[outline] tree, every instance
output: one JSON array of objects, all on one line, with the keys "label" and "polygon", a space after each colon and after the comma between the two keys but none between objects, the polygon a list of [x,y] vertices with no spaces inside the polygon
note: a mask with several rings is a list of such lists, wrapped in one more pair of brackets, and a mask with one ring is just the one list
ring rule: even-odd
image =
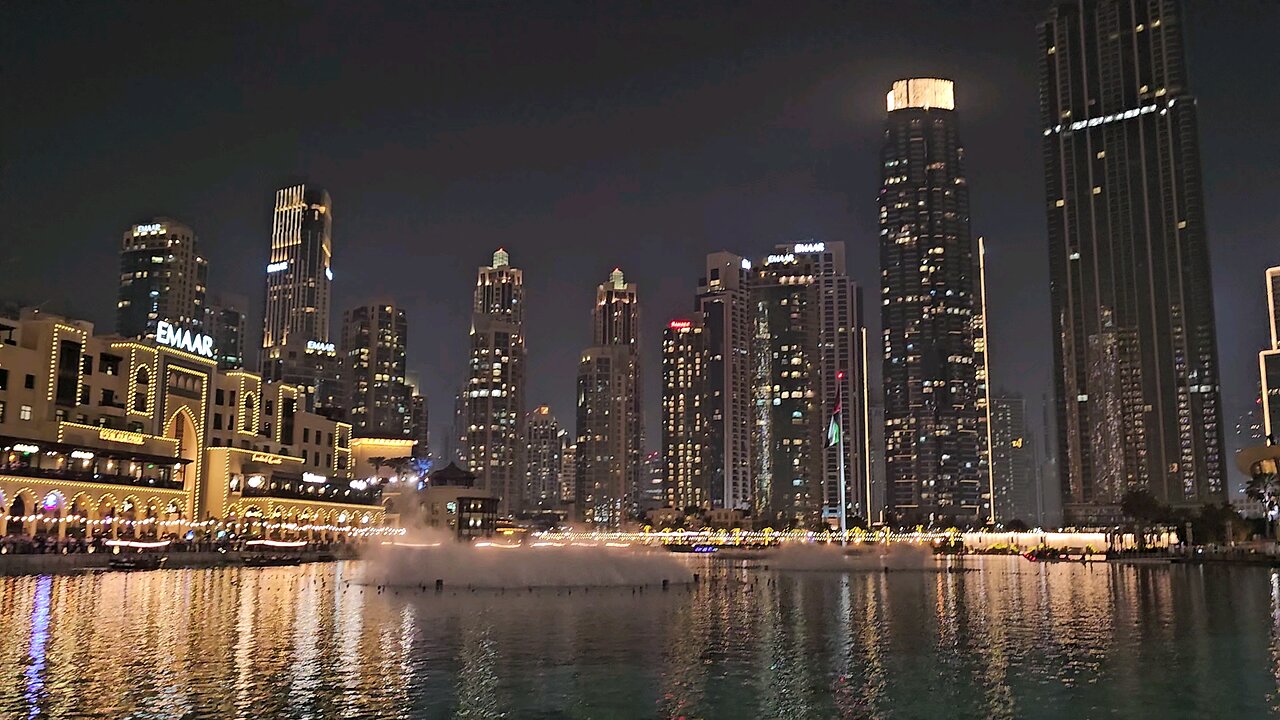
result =
[{"label": "tree", "polygon": [[1216,542],[1227,542],[1233,539],[1229,534],[1234,534],[1235,530],[1243,528],[1246,524],[1244,520],[1229,504],[1207,504],[1201,507],[1198,514],[1190,515],[1187,520],[1192,523],[1195,536],[1199,542],[1209,540]]},{"label": "tree", "polygon": [[1146,530],[1152,524],[1163,521],[1169,516],[1168,508],[1162,504],[1146,489],[1133,489],[1126,492],[1121,500],[1121,510],[1124,515],[1132,519],[1135,523],[1135,534],[1138,540],[1139,548],[1146,548]]},{"label": "tree", "polygon": [[[1280,507],[1280,475],[1276,471],[1276,465],[1272,462],[1262,462],[1257,465],[1246,486],[1246,495],[1251,499],[1262,502],[1265,510],[1265,516],[1269,522],[1273,522]],[[1273,534],[1280,540],[1280,523],[1275,523]]]},{"label": "tree", "polygon": [[1017,518],[1013,518],[1004,525],[1009,531],[1016,532],[1026,532],[1029,528],[1028,524],[1024,521]]}]

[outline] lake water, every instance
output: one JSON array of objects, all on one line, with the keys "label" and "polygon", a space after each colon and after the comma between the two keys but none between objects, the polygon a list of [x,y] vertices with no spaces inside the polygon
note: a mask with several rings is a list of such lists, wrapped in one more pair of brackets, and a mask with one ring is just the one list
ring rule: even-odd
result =
[{"label": "lake water", "polygon": [[1148,567],[1030,563],[1018,558],[968,558],[969,572],[778,572],[701,560],[701,581],[693,587],[514,591],[384,590],[357,585],[359,562],[256,569],[189,570],[0,578],[0,717],[203,718],[931,718],[1280,718],[1280,575],[1265,569],[1180,566]]}]

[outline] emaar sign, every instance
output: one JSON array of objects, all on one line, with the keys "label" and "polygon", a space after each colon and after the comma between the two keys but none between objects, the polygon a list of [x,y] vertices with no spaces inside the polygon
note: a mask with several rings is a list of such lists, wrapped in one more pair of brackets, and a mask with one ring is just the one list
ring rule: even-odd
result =
[{"label": "emaar sign", "polygon": [[161,321],[157,323],[156,338],[157,343],[210,358],[214,358],[213,339],[207,335],[195,333],[188,329],[179,328],[165,321]]}]

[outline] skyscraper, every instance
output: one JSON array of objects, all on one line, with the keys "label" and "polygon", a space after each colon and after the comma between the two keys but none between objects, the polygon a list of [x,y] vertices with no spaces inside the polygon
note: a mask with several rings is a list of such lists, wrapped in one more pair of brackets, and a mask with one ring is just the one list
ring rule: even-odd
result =
[{"label": "skyscraper", "polygon": [[429,405],[426,397],[415,390],[410,399],[410,437],[415,441],[413,456],[417,458],[427,458],[432,457],[429,432]]},{"label": "skyscraper", "polygon": [[978,308],[976,251],[970,231],[968,188],[957,124],[953,82],[944,79],[918,78],[895,81],[887,97],[888,110],[881,161],[882,185],[879,195],[887,502],[890,515],[903,522],[951,521],[970,522],[985,520],[989,514],[989,477],[981,458],[982,405],[974,320]]},{"label": "skyscraper", "polygon": [[527,494],[529,506],[545,510],[556,508],[561,505],[560,479],[563,468],[564,449],[567,439],[567,434],[547,405],[541,405],[530,411],[526,420]]},{"label": "skyscraper", "polygon": [[1040,82],[1054,334],[1056,404],[1064,510],[1067,524],[1110,524],[1118,519],[1120,498],[1130,489],[1146,489],[1159,501],[1179,508],[1224,500],[1219,374],[1199,157],[1196,103],[1188,88],[1179,3],[1169,0],[1075,0],[1056,4],[1040,28]]},{"label": "skyscraper", "polygon": [[[754,329],[750,345],[754,404],[751,421],[754,469],[754,508],[758,522],[770,525],[838,525],[841,513],[864,518],[876,516],[869,506],[870,459],[867,442],[868,410],[866,400],[863,327],[858,287],[847,277],[843,242],[809,242],[778,246],[757,268],[751,281]],[[832,417],[837,417],[845,452],[842,462],[838,443],[827,443]],[[843,511],[840,506],[842,464],[845,478]]]},{"label": "skyscraper", "polygon": [[752,391],[751,342],[753,328],[750,289],[752,263],[747,259],[732,253],[722,251],[707,255],[705,274],[699,281],[697,307],[702,320],[706,354],[703,385],[705,422],[707,435],[703,457],[708,488],[707,502],[709,507],[748,510],[752,507],[752,466],[751,443]]},{"label": "skyscraper", "polygon": [[576,510],[580,518],[591,524],[616,527],[625,522],[634,510],[637,491],[640,485],[643,439],[639,345],[639,306],[636,284],[626,282],[620,269],[615,268],[608,281],[598,286],[593,316],[593,345],[583,352],[579,366],[576,446],[578,471],[575,493]]},{"label": "skyscraper", "polygon": [[213,338],[216,356],[220,369],[225,370],[243,369],[246,364],[245,352],[246,314],[247,300],[239,296],[225,295],[212,295],[205,310],[204,331]]},{"label": "skyscraper", "polygon": [[134,225],[123,234],[120,257],[120,283],[117,308],[117,335],[133,338],[155,337],[158,323],[163,321],[187,330],[200,331],[204,323],[208,266],[206,259],[199,253],[197,237],[191,228],[170,218],[158,217],[146,223]]},{"label": "skyscraper", "polygon": [[996,517],[1001,522],[1019,519],[1031,526],[1038,526],[1042,520],[1040,491],[1033,437],[1027,432],[1025,399],[1021,395],[1000,393],[991,398],[991,465],[994,478],[994,501]]},{"label": "skyscraper", "polygon": [[575,501],[577,482],[577,445],[572,443],[567,443],[563,451],[561,464],[562,468],[559,480],[560,502],[566,505],[572,505]]},{"label": "skyscraper", "polygon": [[345,406],[354,437],[411,437],[413,433],[412,392],[407,380],[407,319],[404,310],[388,299],[355,307],[344,312],[340,348],[340,361],[344,371],[344,386],[348,394]]},{"label": "skyscraper", "polygon": [[709,355],[706,333],[701,319],[676,319],[669,322],[663,334],[662,353],[662,456],[664,463],[663,474],[667,506],[679,509],[692,507],[710,509],[712,505],[712,476],[709,470],[714,463],[711,458],[719,448],[710,447],[709,421],[708,362]]},{"label": "skyscraper", "polygon": [[1261,433],[1265,441],[1275,443],[1280,432],[1280,302],[1280,267],[1271,267],[1266,272],[1267,312],[1269,324],[1269,340],[1266,348],[1259,353],[1260,401]]},{"label": "skyscraper", "polygon": [[526,477],[524,468],[525,432],[524,393],[525,387],[524,292],[522,271],[510,266],[508,253],[500,249],[493,254],[492,265],[479,267],[473,301],[470,337],[470,364],[468,382],[462,393],[462,451],[469,471],[477,476],[477,486],[500,497],[499,512],[512,513],[524,510]]},{"label": "skyscraper", "polygon": [[332,207],[328,192],[316,187],[300,184],[277,190],[273,217],[270,261],[266,268],[266,293],[260,370],[265,380],[298,385],[304,388],[307,409],[333,416],[342,416],[344,397],[336,349],[330,338],[330,286],[332,279]]}]

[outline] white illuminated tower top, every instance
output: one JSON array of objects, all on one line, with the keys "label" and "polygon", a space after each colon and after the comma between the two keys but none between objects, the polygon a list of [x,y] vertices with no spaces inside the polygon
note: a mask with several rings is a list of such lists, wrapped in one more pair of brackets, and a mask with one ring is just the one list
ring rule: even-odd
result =
[{"label": "white illuminated tower top", "polygon": [[636,283],[627,283],[620,268],[615,268],[610,274],[607,282],[598,286],[596,306],[593,319],[594,331],[594,342],[595,346],[618,345],[628,345],[638,348],[639,318],[639,307]]},{"label": "white illuminated tower top", "polygon": [[895,81],[887,96],[887,111],[892,112],[900,109],[909,108],[955,110],[953,81],[939,78],[913,78]]}]

